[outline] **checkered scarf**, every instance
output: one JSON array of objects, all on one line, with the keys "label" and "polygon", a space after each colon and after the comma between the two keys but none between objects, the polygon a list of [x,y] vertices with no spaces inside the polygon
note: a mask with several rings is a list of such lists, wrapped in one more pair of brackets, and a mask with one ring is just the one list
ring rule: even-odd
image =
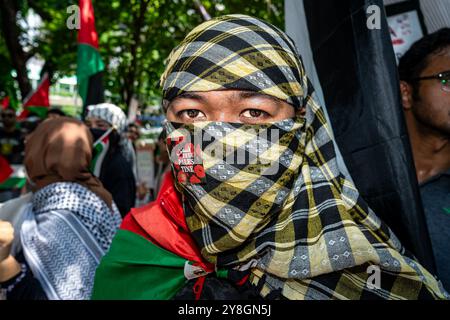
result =
[{"label": "checkered scarf", "polygon": [[[195,28],[171,54],[166,71],[162,77],[163,99],[167,102],[184,92],[231,89],[250,90],[274,96],[293,105],[297,109],[306,108],[306,116],[258,126],[217,122],[202,122],[186,125],[167,123],[166,128],[170,138],[184,136],[186,141],[195,141],[199,131],[201,136],[201,164],[204,168],[206,183],[192,183],[188,180],[177,181],[177,186],[186,198],[185,214],[188,226],[201,249],[202,255],[218,267],[251,271],[250,281],[258,287],[263,298],[276,292],[287,299],[444,299],[449,297],[439,282],[407,253],[390,229],[374,213],[362,198],[349,177],[339,170],[330,127],[322,109],[313,98],[313,89],[305,74],[302,63],[292,41],[280,30],[260,20],[242,15],[229,15],[210,20]],[[257,159],[270,160],[270,165],[264,165],[253,159],[242,165],[226,157],[240,151],[261,155]],[[267,170],[276,163],[278,172],[267,174]],[[207,151],[224,149],[220,156]],[[194,143],[191,148],[198,148]]]}]

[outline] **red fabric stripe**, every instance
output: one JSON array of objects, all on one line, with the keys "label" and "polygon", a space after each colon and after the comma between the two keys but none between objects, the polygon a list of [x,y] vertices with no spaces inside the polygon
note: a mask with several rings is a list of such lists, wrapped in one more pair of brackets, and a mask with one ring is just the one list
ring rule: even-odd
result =
[{"label": "red fabric stripe", "polygon": [[200,299],[204,284],[205,280],[205,277],[203,276],[199,278],[198,278],[195,284],[194,283],[193,289],[195,296],[195,300],[199,300]]},{"label": "red fabric stripe", "polygon": [[26,109],[24,110],[22,110],[22,111],[18,117],[18,120],[22,120],[28,117],[29,113],[30,114],[28,110]]},{"label": "red fabric stripe", "polygon": [[23,105],[24,107],[33,106],[48,106],[50,105],[49,100],[49,94],[50,82],[48,76],[49,75],[45,75],[38,87],[34,92],[34,93],[25,100]]},{"label": "red fabric stripe", "polygon": [[238,286],[241,286],[245,284],[245,283],[248,279],[250,274],[248,274],[244,276],[240,281],[236,283]]},{"label": "red fabric stripe", "polygon": [[91,0],[79,0],[80,14],[80,29],[78,35],[78,43],[83,43],[88,44],[98,49],[98,36],[95,27],[95,19],[93,6]]},{"label": "red fabric stripe", "polygon": [[2,109],[6,109],[9,105],[9,96],[6,96],[2,101]]}]

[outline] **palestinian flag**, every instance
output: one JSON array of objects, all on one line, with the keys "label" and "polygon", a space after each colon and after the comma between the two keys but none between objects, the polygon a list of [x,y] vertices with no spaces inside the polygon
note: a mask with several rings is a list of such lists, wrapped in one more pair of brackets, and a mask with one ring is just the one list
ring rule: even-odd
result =
[{"label": "palestinian flag", "polygon": [[[173,188],[173,178],[170,171],[165,177],[157,201],[140,208],[134,208],[124,219],[120,228],[116,234],[108,252],[103,258],[96,271],[92,299],[97,300],[161,300],[172,299],[186,284],[188,280],[196,279],[193,289],[193,294],[197,300],[202,291],[204,281],[207,274],[214,272],[214,266],[204,261],[191,236],[185,222],[181,201]],[[216,274],[221,277],[227,277],[227,271],[221,271]]]},{"label": "palestinian flag", "polygon": [[[285,0],[286,28],[300,50],[319,97],[323,94],[321,101],[325,104],[339,149],[342,156],[339,161],[344,162],[363,198],[371,208],[393,231],[405,247],[430,271],[435,271],[431,244],[421,203],[409,141],[402,110],[396,61],[384,8],[383,0],[330,0],[326,1],[306,0]],[[367,9],[374,5],[381,8],[380,17],[381,28],[372,30],[367,27],[368,16]]]},{"label": "palestinian flag", "polygon": [[[93,292],[92,299],[155,300],[167,300],[173,298],[178,291],[186,284],[186,279],[184,273],[185,264],[189,264],[187,260],[159,247],[141,236],[130,231],[120,229],[114,238],[114,242],[109,251],[103,258],[96,272],[96,284]],[[133,285],[138,285],[140,288],[134,288]],[[101,281],[102,285],[98,285]]]},{"label": "palestinian flag", "polygon": [[[26,178],[25,167],[22,165],[9,165],[5,158],[0,158],[0,167],[1,171],[0,176],[0,190],[20,189],[25,186],[26,182]],[[6,170],[5,172],[2,170]]]},{"label": "palestinian flag", "polygon": [[13,172],[13,170],[9,164],[9,163],[4,157],[0,155],[0,184],[7,180]]},{"label": "palestinian flag", "polygon": [[92,159],[90,169],[91,167],[91,172],[97,177],[101,176],[100,175],[102,164],[107,153],[109,149],[110,141],[109,143],[110,137],[110,133],[112,132],[113,128],[111,128],[104,133],[95,143],[94,141],[93,150],[93,157]]},{"label": "palestinian flag", "polygon": [[42,78],[36,90],[28,95],[23,102],[23,107],[24,109],[17,119],[23,119],[27,117],[30,113],[34,113],[41,118],[45,118],[50,105],[49,100],[49,93],[50,83],[49,74],[45,73]]},{"label": "palestinian flag", "polygon": [[94,12],[91,0],[80,0],[79,4],[80,10],[80,28],[78,36],[77,69],[78,92],[82,99],[83,103],[83,112],[82,116],[84,117],[86,109],[88,105],[104,102],[102,78],[102,72],[105,67],[98,50],[98,36],[95,27],[95,23]]}]

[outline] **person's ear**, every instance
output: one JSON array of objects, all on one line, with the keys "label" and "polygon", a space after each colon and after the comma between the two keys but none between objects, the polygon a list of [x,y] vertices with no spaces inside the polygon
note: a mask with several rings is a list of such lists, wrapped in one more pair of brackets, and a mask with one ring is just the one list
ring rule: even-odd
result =
[{"label": "person's ear", "polygon": [[404,81],[400,81],[400,89],[402,104],[404,111],[409,110],[412,108],[413,102],[413,90],[412,86],[408,83]]}]

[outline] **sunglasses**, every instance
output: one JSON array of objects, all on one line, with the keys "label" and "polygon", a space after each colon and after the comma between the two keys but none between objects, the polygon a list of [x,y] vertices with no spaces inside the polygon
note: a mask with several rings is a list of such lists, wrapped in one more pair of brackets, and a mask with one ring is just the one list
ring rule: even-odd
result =
[{"label": "sunglasses", "polygon": [[412,81],[434,80],[439,80],[441,84],[441,89],[446,92],[450,92],[450,70],[448,71],[444,71],[438,74],[433,75],[429,76],[412,79]]}]

